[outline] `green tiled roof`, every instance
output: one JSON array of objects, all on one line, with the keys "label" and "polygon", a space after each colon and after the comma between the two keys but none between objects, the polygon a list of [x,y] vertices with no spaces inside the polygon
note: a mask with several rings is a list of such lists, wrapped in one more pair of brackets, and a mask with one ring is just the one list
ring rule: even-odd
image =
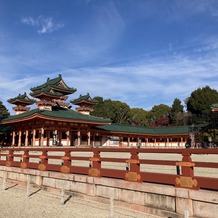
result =
[{"label": "green tiled roof", "polygon": [[146,127],[142,127],[126,125],[114,124],[109,124],[111,125],[107,125],[95,127],[96,130],[113,132],[118,133],[125,133],[144,134],[155,135],[180,134],[188,134],[189,132],[189,127],[187,126],[169,127],[150,128]]},{"label": "green tiled roof", "polygon": [[190,132],[190,127],[188,126],[174,126],[172,127],[161,127],[153,128],[156,132],[156,133],[161,135],[174,134],[186,134]]},{"label": "green tiled roof", "polygon": [[7,101],[12,104],[16,104],[18,102],[24,103],[24,104],[28,105],[32,104],[36,102],[34,99],[31,99],[27,96],[26,91],[25,93],[21,95],[20,93],[17,97],[9,99]]},{"label": "green tiled roof", "polygon": [[53,97],[59,97],[63,95],[62,93],[58,92],[52,92],[52,87],[48,86],[44,88],[33,92],[29,94],[34,97],[40,94],[44,94],[49,95]]},{"label": "green tiled roof", "polygon": [[[60,90],[71,93],[71,94],[75,92],[77,90],[74,88],[68,87],[62,79],[62,77],[59,73],[59,76],[56,78],[52,79],[48,78],[46,82],[43,84],[39,86],[34,87],[30,89],[33,92],[31,93],[38,92],[48,87],[49,87],[59,90]],[[61,82],[62,80],[62,82],[65,86],[65,87],[57,85]]]},{"label": "green tiled roof", "polygon": [[86,95],[80,95],[79,98],[69,101],[74,104],[76,104],[82,102],[86,102],[94,104],[98,102],[97,101],[92,99],[89,94],[88,92]]},{"label": "green tiled roof", "polygon": [[12,115],[2,120],[3,125],[4,123],[4,122],[22,119],[22,118],[29,117],[37,113],[38,110],[39,112],[39,109],[35,109],[28,111],[29,112],[21,113],[16,115]]},{"label": "green tiled roof", "polygon": [[108,131],[115,132],[132,133],[153,134],[155,134],[154,130],[150,128],[142,127],[133,126],[127,125],[115,124],[111,124],[109,125],[102,126],[100,127],[95,127],[97,128],[95,129]]},{"label": "green tiled roof", "polygon": [[80,121],[91,122],[108,123],[112,122],[108,119],[105,119],[97,117],[86,115],[85,115],[69,109],[57,108],[52,111],[46,110],[44,110],[34,109],[28,112],[27,112],[20,114],[11,116],[2,120],[3,125],[5,121],[5,123],[6,123],[10,121],[14,121],[30,117],[36,115],[40,115],[46,118],[46,117],[60,119],[68,121],[72,120],[73,121]]},{"label": "green tiled roof", "polygon": [[96,117],[79,113],[73,110],[68,109],[64,109],[60,110],[46,111],[46,110],[41,112],[41,114],[47,116],[56,118],[60,118],[70,120],[70,119],[77,120],[90,121],[97,122],[108,123],[112,122],[108,119],[104,119],[99,117]]},{"label": "green tiled roof", "polygon": [[54,85],[61,81],[62,79],[61,75],[60,75],[56,78],[52,79],[48,78],[46,82],[44,84],[34,87],[29,90],[34,91],[36,91],[40,89],[42,89],[48,86],[49,85]]},{"label": "green tiled roof", "polygon": [[70,92],[72,94],[77,90],[75,88],[71,88],[67,87],[68,88],[61,86],[52,85],[51,87],[55,90],[57,90],[65,92]]}]

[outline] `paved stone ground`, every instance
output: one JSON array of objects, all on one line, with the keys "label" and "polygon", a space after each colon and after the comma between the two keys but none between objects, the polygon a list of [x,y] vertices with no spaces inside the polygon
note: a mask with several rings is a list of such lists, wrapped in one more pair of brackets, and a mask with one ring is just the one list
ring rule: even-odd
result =
[{"label": "paved stone ground", "polygon": [[[5,190],[1,189],[0,192],[0,197],[1,201],[0,206],[0,217],[11,218],[17,217],[20,218],[60,218],[75,218],[73,217],[82,218],[106,218],[110,217],[117,218],[157,218],[160,216],[151,215],[128,209],[114,206],[114,214],[110,213],[110,206],[111,205],[92,201],[77,197],[73,197],[69,198],[69,196],[64,196],[65,202],[64,206],[61,203],[61,197],[57,195],[52,194],[46,191],[31,188],[30,193],[30,197],[27,196],[27,192],[25,187],[8,183],[7,185],[8,189]],[[0,187],[2,187],[2,181],[0,181]]]}]

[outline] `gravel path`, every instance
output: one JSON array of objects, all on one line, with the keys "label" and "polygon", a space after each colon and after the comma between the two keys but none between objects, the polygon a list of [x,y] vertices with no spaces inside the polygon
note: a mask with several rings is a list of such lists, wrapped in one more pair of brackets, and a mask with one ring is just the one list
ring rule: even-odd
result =
[{"label": "gravel path", "polygon": [[[37,191],[37,189],[32,188],[30,192],[30,197],[27,196],[25,187],[11,184],[8,184],[8,189],[4,190],[0,189],[0,197],[1,201],[0,206],[0,217],[11,218],[17,217],[22,218],[52,218],[71,218],[75,217],[84,218],[106,218],[110,217],[109,206],[108,204],[101,203],[83,199],[76,197],[72,197],[68,200],[69,196],[65,196],[66,203],[63,205],[61,205],[60,196],[58,196],[42,190]],[[114,209],[114,214],[113,218],[157,218],[160,216],[151,215],[115,206]],[[2,187],[2,180],[0,183],[0,187]]]}]

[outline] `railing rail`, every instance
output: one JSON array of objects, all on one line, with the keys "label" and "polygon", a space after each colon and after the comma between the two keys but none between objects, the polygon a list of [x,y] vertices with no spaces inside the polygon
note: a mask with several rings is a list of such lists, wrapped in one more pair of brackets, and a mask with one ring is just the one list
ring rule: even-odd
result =
[{"label": "railing rail", "polygon": [[[218,149],[214,148],[210,149],[174,149],[167,148],[163,149],[151,148],[73,148],[55,147],[17,148],[13,147],[11,148],[4,148],[0,149],[0,165],[10,167],[16,167],[33,169],[37,169],[43,171],[55,171],[65,173],[70,173],[81,174],[96,177],[104,177],[122,179],[134,182],[146,182],[166,184],[184,188],[195,189],[209,189],[218,190],[218,162],[204,161],[202,157],[208,157],[211,155],[218,157]],[[173,160],[167,158],[163,159],[152,158],[152,155],[176,155]],[[200,169],[207,169],[206,175],[194,175]],[[193,161],[191,156],[201,157],[200,160]],[[156,169],[162,170],[163,168],[167,172],[157,172]]]}]

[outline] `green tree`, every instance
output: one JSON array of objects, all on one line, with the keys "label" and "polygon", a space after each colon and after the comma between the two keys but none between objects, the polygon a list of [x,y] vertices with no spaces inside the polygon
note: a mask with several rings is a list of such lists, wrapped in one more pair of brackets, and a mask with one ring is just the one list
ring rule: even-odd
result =
[{"label": "green tree", "polygon": [[[152,107],[153,108],[149,111],[148,115],[149,117],[149,121],[150,125],[152,125],[156,122],[155,121],[160,119],[164,117],[169,117],[171,111],[171,107],[168,107],[170,106],[163,104],[159,104],[161,105],[156,105]],[[166,124],[167,123],[163,124],[166,125]]]},{"label": "green tree", "polygon": [[196,123],[198,122],[202,123],[209,122],[212,116],[211,105],[215,103],[218,103],[218,92],[214,89],[212,89],[208,86],[206,86],[202,88],[199,88],[191,93],[191,96],[187,99],[186,100],[187,110],[192,113],[192,122]]},{"label": "green tree", "polygon": [[145,109],[139,108],[132,108],[130,109],[129,118],[129,123],[133,125],[142,126],[147,126],[148,124],[148,111],[143,110]]},{"label": "green tree", "polygon": [[2,119],[7,118],[10,114],[7,109],[3,104],[1,100],[0,102],[0,119]]},{"label": "green tree", "polygon": [[91,115],[105,118],[109,118],[113,121],[112,122],[120,124],[127,124],[129,119],[129,117],[130,107],[125,103],[118,101],[112,101],[111,99],[103,100],[104,99],[99,97],[97,98],[93,98],[99,102],[95,105],[94,110],[91,114]]},{"label": "green tree", "polygon": [[171,111],[171,109],[168,105],[162,104],[158,105],[156,105],[152,107],[152,108],[149,112],[149,117],[153,119],[161,118],[165,116],[169,116],[169,115]]},{"label": "green tree", "polygon": [[211,110],[210,106],[215,103],[218,103],[218,93],[215,89],[211,89],[209,86],[205,86],[207,87],[199,88],[191,93],[191,95],[187,100],[186,102],[187,106],[187,110],[191,112],[193,114],[207,114],[211,112]]},{"label": "green tree", "polygon": [[171,122],[174,125],[180,125],[184,124],[184,122],[183,117],[185,116],[182,116],[184,112],[184,108],[180,100],[181,99],[175,98],[172,105],[170,114]]},{"label": "green tree", "polygon": [[104,100],[102,97],[98,96],[94,97],[93,100],[97,101],[97,103],[94,107],[93,109],[95,110],[92,112],[91,111],[91,115],[101,117],[105,117],[104,114],[103,108]]}]

